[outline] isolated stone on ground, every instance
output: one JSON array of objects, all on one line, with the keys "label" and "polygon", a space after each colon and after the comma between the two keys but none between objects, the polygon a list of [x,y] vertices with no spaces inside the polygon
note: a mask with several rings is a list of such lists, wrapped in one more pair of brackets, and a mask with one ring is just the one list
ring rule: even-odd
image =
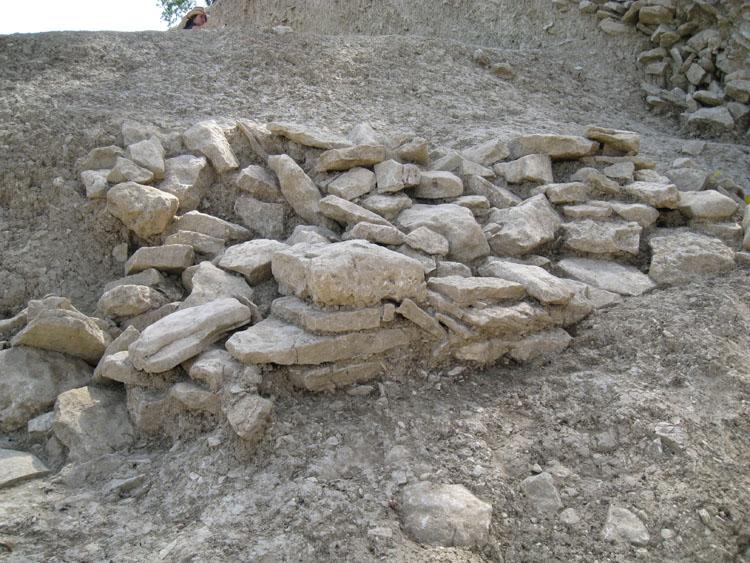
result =
[{"label": "isolated stone on ground", "polygon": [[86,361],[90,363],[96,363],[102,356],[106,348],[112,340],[111,336],[100,327],[94,319],[79,312],[61,309],[46,309],[40,311],[35,317],[31,319],[25,328],[15,335],[11,341],[11,346],[30,346],[47,350],[61,352]]},{"label": "isolated stone on ground", "polygon": [[251,394],[243,397],[235,403],[231,404],[222,404],[222,409],[233,431],[241,438],[249,442],[256,442],[262,437],[264,429],[267,424],[273,408],[273,402],[258,395]]},{"label": "isolated stone on ground", "polygon": [[176,213],[179,207],[179,199],[173,195],[158,189],[133,182],[125,182],[113,186],[107,193],[107,211],[119,219],[131,230],[141,237],[146,238],[163,232]]},{"label": "isolated stone on ground", "polygon": [[297,214],[305,220],[317,225],[335,229],[335,223],[322,214],[319,207],[319,202],[322,198],[321,193],[309,177],[292,158],[286,155],[276,155],[269,157],[268,164],[278,177],[281,191],[288,202]]},{"label": "isolated stone on ground", "polygon": [[708,275],[715,275],[729,271],[735,266],[734,251],[717,239],[693,232],[683,232],[678,234],[652,237],[649,242],[652,253],[649,275],[654,281],[661,285],[673,285],[687,283]]},{"label": "isolated stone on ground", "polygon": [[462,485],[440,485],[427,482],[421,482],[404,487],[402,498],[402,519],[405,530],[417,541],[431,545],[452,546],[483,546],[489,541],[489,529],[492,512],[492,506],[476,497]]},{"label": "isolated stone on ground", "polygon": [[493,209],[488,217],[484,229],[489,244],[494,252],[499,255],[508,255],[512,256],[527,253],[541,245],[554,240],[555,234],[563,222],[543,194],[539,194],[514,207],[506,209]]},{"label": "isolated stone on ground", "polygon": [[650,277],[634,267],[621,264],[615,262],[582,258],[567,258],[560,261],[557,266],[563,273],[575,279],[598,288],[623,295],[636,296],[653,289],[657,286]]},{"label": "isolated stone on ground", "polygon": [[70,357],[61,353],[24,346],[18,346],[0,351],[0,424],[0,429],[9,432],[25,426],[28,421],[52,407],[57,396],[62,392],[88,384],[92,377],[93,369],[89,364],[80,359]]},{"label": "isolated stone on ground", "polygon": [[239,163],[226,137],[222,128],[217,122],[210,120],[197,123],[183,133],[183,139],[188,150],[198,152],[206,156],[216,170],[221,174],[239,168]]},{"label": "isolated stone on ground", "polygon": [[210,184],[213,178],[212,172],[205,157],[192,155],[180,155],[166,160],[164,178],[159,184],[158,188],[177,197],[180,203],[178,210],[184,212],[193,210],[198,207],[205,190]]},{"label": "isolated stone on ground", "polygon": [[224,336],[226,332],[240,327],[250,322],[252,315],[251,309],[231,297],[210,302],[206,304],[178,311],[147,327],[136,341],[129,346],[130,360],[137,369],[157,373],[171,369],[187,359],[193,357]]},{"label": "isolated stone on ground", "polygon": [[455,204],[446,204],[434,205],[416,204],[401,212],[396,220],[397,225],[410,232],[420,227],[427,227],[440,234],[448,240],[449,246],[448,258],[465,263],[469,263],[477,259],[489,255],[490,248],[479,224],[470,210]]},{"label": "isolated stone on ground", "polygon": [[89,386],[71,390],[61,394],[55,404],[55,417],[53,428],[56,436],[69,450],[69,456],[72,461],[81,462],[126,448],[133,443],[135,432],[130,422],[125,404],[125,395],[117,391]]},{"label": "isolated stone on ground", "polygon": [[650,536],[647,529],[642,522],[637,516],[627,509],[610,504],[605,524],[601,532],[601,536],[604,541],[620,542],[624,542],[639,546],[643,546],[648,544],[650,540]]},{"label": "isolated stone on ground", "polygon": [[373,306],[385,298],[400,301],[407,296],[418,302],[424,301],[425,290],[424,273],[420,263],[404,255],[361,240],[353,240],[304,250],[294,248],[274,253],[272,260],[272,272],[277,281],[301,298],[309,297],[316,303],[324,305],[339,305],[353,307]]},{"label": "isolated stone on ground", "polygon": [[521,489],[532,508],[536,512],[551,515],[555,514],[564,507],[563,505],[551,474],[547,472],[542,473],[528,477],[521,482]]},{"label": "isolated stone on ground", "polygon": [[26,480],[47,475],[50,470],[35,456],[29,453],[7,449],[0,449],[0,488],[9,487]]}]

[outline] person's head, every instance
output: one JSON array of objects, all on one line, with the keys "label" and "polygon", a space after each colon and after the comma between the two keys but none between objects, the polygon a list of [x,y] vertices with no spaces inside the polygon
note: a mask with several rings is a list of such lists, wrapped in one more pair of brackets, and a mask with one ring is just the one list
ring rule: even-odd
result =
[{"label": "person's head", "polygon": [[206,23],[207,19],[207,14],[203,8],[195,8],[190,10],[186,16],[186,20],[187,22],[186,27],[192,29],[200,28]]}]

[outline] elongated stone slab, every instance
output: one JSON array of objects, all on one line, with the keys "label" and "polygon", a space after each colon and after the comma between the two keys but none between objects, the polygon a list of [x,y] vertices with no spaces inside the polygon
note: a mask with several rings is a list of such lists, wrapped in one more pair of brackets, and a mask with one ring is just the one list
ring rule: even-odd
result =
[{"label": "elongated stone slab", "polygon": [[638,255],[640,244],[640,236],[642,229],[638,223],[632,222],[605,222],[587,219],[563,224],[562,228],[565,233],[565,246],[570,249],[591,254],[627,253],[633,255]]},{"label": "elongated stone slab", "polygon": [[296,326],[274,318],[269,318],[241,332],[237,332],[229,338],[225,346],[232,356],[245,363],[255,363],[259,364],[272,363],[284,365],[305,364],[315,365],[330,362],[346,361],[355,358],[376,355],[400,346],[408,346],[412,339],[412,333],[404,328],[381,329],[377,331],[349,333],[334,336],[314,335]]},{"label": "elongated stone slab", "polygon": [[533,134],[513,139],[509,145],[512,156],[516,158],[536,154],[545,154],[555,160],[570,159],[576,159],[594,154],[599,147],[598,142],[578,136],[547,134]]},{"label": "elongated stone slab", "polygon": [[325,311],[318,309],[295,296],[277,298],[272,304],[271,310],[272,314],[279,318],[296,325],[310,332],[318,334],[331,334],[375,329],[380,327],[383,311],[382,307],[370,307],[348,311],[344,310]]},{"label": "elongated stone slab", "polygon": [[418,302],[423,301],[426,289],[422,265],[417,261],[401,254],[361,240],[353,240],[309,249],[293,248],[275,253],[272,258],[272,272],[277,281],[300,298],[311,298],[315,303],[323,305],[339,305],[356,308],[375,305],[385,298],[400,301],[407,296]]},{"label": "elongated stone slab", "polygon": [[580,258],[569,258],[560,261],[557,266],[563,273],[575,279],[598,288],[623,295],[635,296],[654,289],[656,285],[653,280],[636,268],[609,261]]},{"label": "elongated stone slab", "polygon": [[656,208],[676,209],[680,200],[680,193],[675,185],[650,182],[637,181],[621,187],[623,192],[631,197]]},{"label": "elongated stone slab", "polygon": [[540,308],[532,306],[528,303],[522,303],[512,306],[494,306],[481,309],[473,308],[468,309],[463,316],[462,320],[468,324],[486,332],[497,334],[522,334],[537,331],[551,326],[553,321],[547,312]]},{"label": "elongated stone slab", "polygon": [[386,160],[387,156],[387,151],[385,146],[379,145],[358,145],[352,147],[328,150],[320,155],[315,167],[316,171],[328,171],[349,170],[356,167],[368,167]]},{"label": "elongated stone slab", "polygon": [[379,225],[392,226],[389,222],[381,216],[341,197],[330,195],[321,199],[318,204],[321,213],[341,224],[350,226],[362,222],[366,222]]},{"label": "elongated stone slab", "polygon": [[343,148],[352,146],[352,142],[343,137],[336,135],[325,129],[321,128],[314,128],[289,122],[271,122],[266,125],[267,129],[271,132],[288,138],[302,145],[328,150],[338,148]]},{"label": "elongated stone slab", "polygon": [[501,300],[522,298],[525,294],[525,290],[521,284],[496,277],[474,277],[449,276],[437,278],[434,277],[428,280],[428,288],[432,290],[437,291],[450,298],[460,307],[465,307],[477,304],[479,302],[488,302],[495,303]]},{"label": "elongated stone slab", "polygon": [[250,322],[252,315],[251,309],[232,298],[218,300],[202,305],[178,311],[167,316],[146,328],[137,340],[129,346],[130,360],[136,369],[156,373],[167,371],[201,352],[218,340],[227,332]]},{"label": "elongated stone slab", "polygon": [[555,276],[537,266],[521,264],[495,259],[488,259],[487,263],[479,269],[480,274],[492,276],[521,284],[529,295],[543,303],[558,304],[567,304],[574,295],[574,291],[566,281]]},{"label": "elongated stone slab", "polygon": [[311,391],[318,391],[331,390],[356,383],[360,383],[370,380],[383,374],[383,367],[382,362],[362,362],[344,365],[325,366],[305,369],[301,368],[291,368],[288,376],[291,383],[296,386]]}]

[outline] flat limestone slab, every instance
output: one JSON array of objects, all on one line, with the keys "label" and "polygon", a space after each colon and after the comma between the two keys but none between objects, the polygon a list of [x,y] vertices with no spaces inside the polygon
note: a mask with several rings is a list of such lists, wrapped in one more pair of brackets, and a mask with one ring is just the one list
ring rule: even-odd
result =
[{"label": "flat limestone slab", "polygon": [[558,267],[563,273],[575,279],[601,289],[624,295],[634,296],[639,295],[656,287],[656,285],[652,279],[635,268],[614,262],[581,258],[569,258],[559,262]]},{"label": "flat limestone slab", "polygon": [[37,458],[31,454],[23,452],[5,449],[0,449],[0,488],[11,486],[24,480],[47,475],[50,470]]},{"label": "flat limestone slab", "polygon": [[399,346],[408,345],[412,339],[412,333],[404,328],[383,329],[378,331],[347,333],[341,335],[329,336],[311,334],[296,326],[274,318],[269,318],[243,331],[235,333],[226,343],[226,347],[232,356],[245,363],[274,363],[283,365],[306,364],[316,365],[328,362],[336,362],[381,353]]}]

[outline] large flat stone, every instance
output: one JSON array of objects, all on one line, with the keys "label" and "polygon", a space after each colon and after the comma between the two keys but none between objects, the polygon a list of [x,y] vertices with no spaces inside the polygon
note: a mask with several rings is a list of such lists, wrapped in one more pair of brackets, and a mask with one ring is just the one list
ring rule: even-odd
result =
[{"label": "large flat stone", "polygon": [[401,346],[409,346],[412,339],[412,332],[402,328],[393,328],[367,332],[347,333],[333,336],[312,334],[296,326],[274,318],[269,318],[241,332],[237,332],[229,338],[225,346],[232,356],[245,363],[255,363],[259,364],[272,363],[284,365],[303,364],[317,364],[350,360],[354,358],[376,355]]},{"label": "large flat stone", "polygon": [[163,372],[198,354],[220,339],[228,332],[250,322],[252,315],[251,309],[232,298],[227,298],[172,313],[143,330],[139,338],[129,346],[130,360],[137,369],[155,373]]},{"label": "large flat stone", "polygon": [[276,134],[281,135],[303,145],[326,150],[338,148],[343,148],[352,146],[352,142],[344,137],[335,134],[323,128],[315,128],[289,122],[279,122],[269,122],[266,126],[269,131]]},{"label": "large flat stone", "polygon": [[188,245],[172,244],[153,247],[140,247],[128,260],[125,265],[125,275],[137,273],[150,268],[171,273],[178,273],[182,271],[193,264],[195,253],[192,246]]},{"label": "large flat stone", "polygon": [[579,252],[591,254],[609,254],[624,253],[635,255],[639,254],[640,240],[642,229],[638,223],[614,221],[615,222],[596,221],[589,219],[562,224],[562,229],[565,234],[565,244],[566,248]]},{"label": "large flat stone", "polygon": [[220,299],[233,298],[254,310],[255,306],[253,301],[254,295],[253,289],[243,277],[227,272],[215,266],[211,262],[205,261],[190,269],[189,281],[186,271],[183,275],[183,284],[190,290],[190,294],[179,306],[179,310],[206,304]]},{"label": "large flat stone", "polygon": [[446,277],[433,277],[428,280],[428,288],[439,292],[453,300],[460,307],[465,307],[477,304],[481,302],[488,303],[496,303],[502,300],[520,299],[526,294],[521,284],[496,277],[474,277],[448,276]]},{"label": "large flat stone", "polygon": [[490,258],[479,270],[480,275],[493,276],[492,280],[497,278],[520,284],[530,296],[543,303],[556,304],[567,304],[575,294],[566,281],[557,277],[540,267]]},{"label": "large flat stone", "polygon": [[548,328],[553,324],[553,320],[545,310],[539,307],[524,302],[519,304],[509,306],[497,305],[484,308],[476,308],[472,307],[466,310],[462,317],[464,322],[484,332],[492,334],[524,334]]},{"label": "large flat stone", "polygon": [[738,209],[738,204],[732,199],[722,194],[715,190],[705,190],[707,191],[684,192],[680,192],[679,201],[677,207],[683,214],[691,218],[702,220],[721,220],[731,218]]},{"label": "large flat stone", "polygon": [[640,181],[636,181],[622,187],[622,192],[635,199],[656,208],[661,208],[676,209],[680,199],[680,193],[675,185],[652,182]]},{"label": "large flat stone", "polygon": [[250,238],[251,234],[248,230],[240,225],[234,224],[214,216],[196,211],[189,211],[178,218],[176,222],[176,229],[181,230],[197,232],[221,239],[225,241],[234,240],[246,240]]},{"label": "large flat stone", "polygon": [[650,277],[636,268],[609,261],[580,258],[567,258],[559,262],[557,266],[565,274],[575,279],[598,288],[623,295],[636,296],[653,289],[657,286]]},{"label": "large flat stone", "polygon": [[0,449],[0,489],[11,486],[28,479],[45,476],[49,473],[49,469],[35,456],[29,453],[5,449]]},{"label": "large flat stone", "polygon": [[275,240],[263,239],[257,239],[232,246],[226,250],[218,263],[219,267],[242,274],[250,284],[256,285],[265,281],[272,277],[271,265],[273,256],[275,252],[288,249],[289,245]]},{"label": "large flat stone", "polygon": [[322,305],[338,305],[356,308],[375,305],[385,298],[400,301],[406,296],[419,302],[424,300],[425,292],[424,272],[420,263],[404,255],[361,240],[354,240],[306,249],[294,248],[274,253],[272,260],[272,271],[276,280],[300,298],[310,298],[316,303]]},{"label": "large flat stone", "polygon": [[663,236],[656,236],[650,239],[649,243],[652,253],[649,275],[660,285],[673,285],[685,283],[710,275],[714,275],[726,272],[734,268],[735,264],[734,251],[719,240],[715,238],[692,232],[683,232],[678,234]]},{"label": "large flat stone", "polygon": [[544,134],[532,134],[513,139],[509,145],[512,157],[517,159],[524,156],[538,154],[545,154],[554,160],[575,159],[587,156],[595,153],[600,146],[597,142],[583,137],[566,135]]},{"label": "large flat stone", "polygon": [[367,307],[362,309],[325,311],[317,308],[311,304],[301,300],[295,296],[277,298],[272,304],[271,311],[273,315],[285,321],[292,323],[309,332],[317,334],[332,334],[375,329],[380,327],[383,311],[383,307]]},{"label": "large flat stone", "polygon": [[318,204],[320,210],[324,215],[345,226],[351,226],[361,222],[365,222],[380,225],[391,226],[389,222],[381,216],[358,205],[350,201],[334,195],[330,195],[321,199]]}]

